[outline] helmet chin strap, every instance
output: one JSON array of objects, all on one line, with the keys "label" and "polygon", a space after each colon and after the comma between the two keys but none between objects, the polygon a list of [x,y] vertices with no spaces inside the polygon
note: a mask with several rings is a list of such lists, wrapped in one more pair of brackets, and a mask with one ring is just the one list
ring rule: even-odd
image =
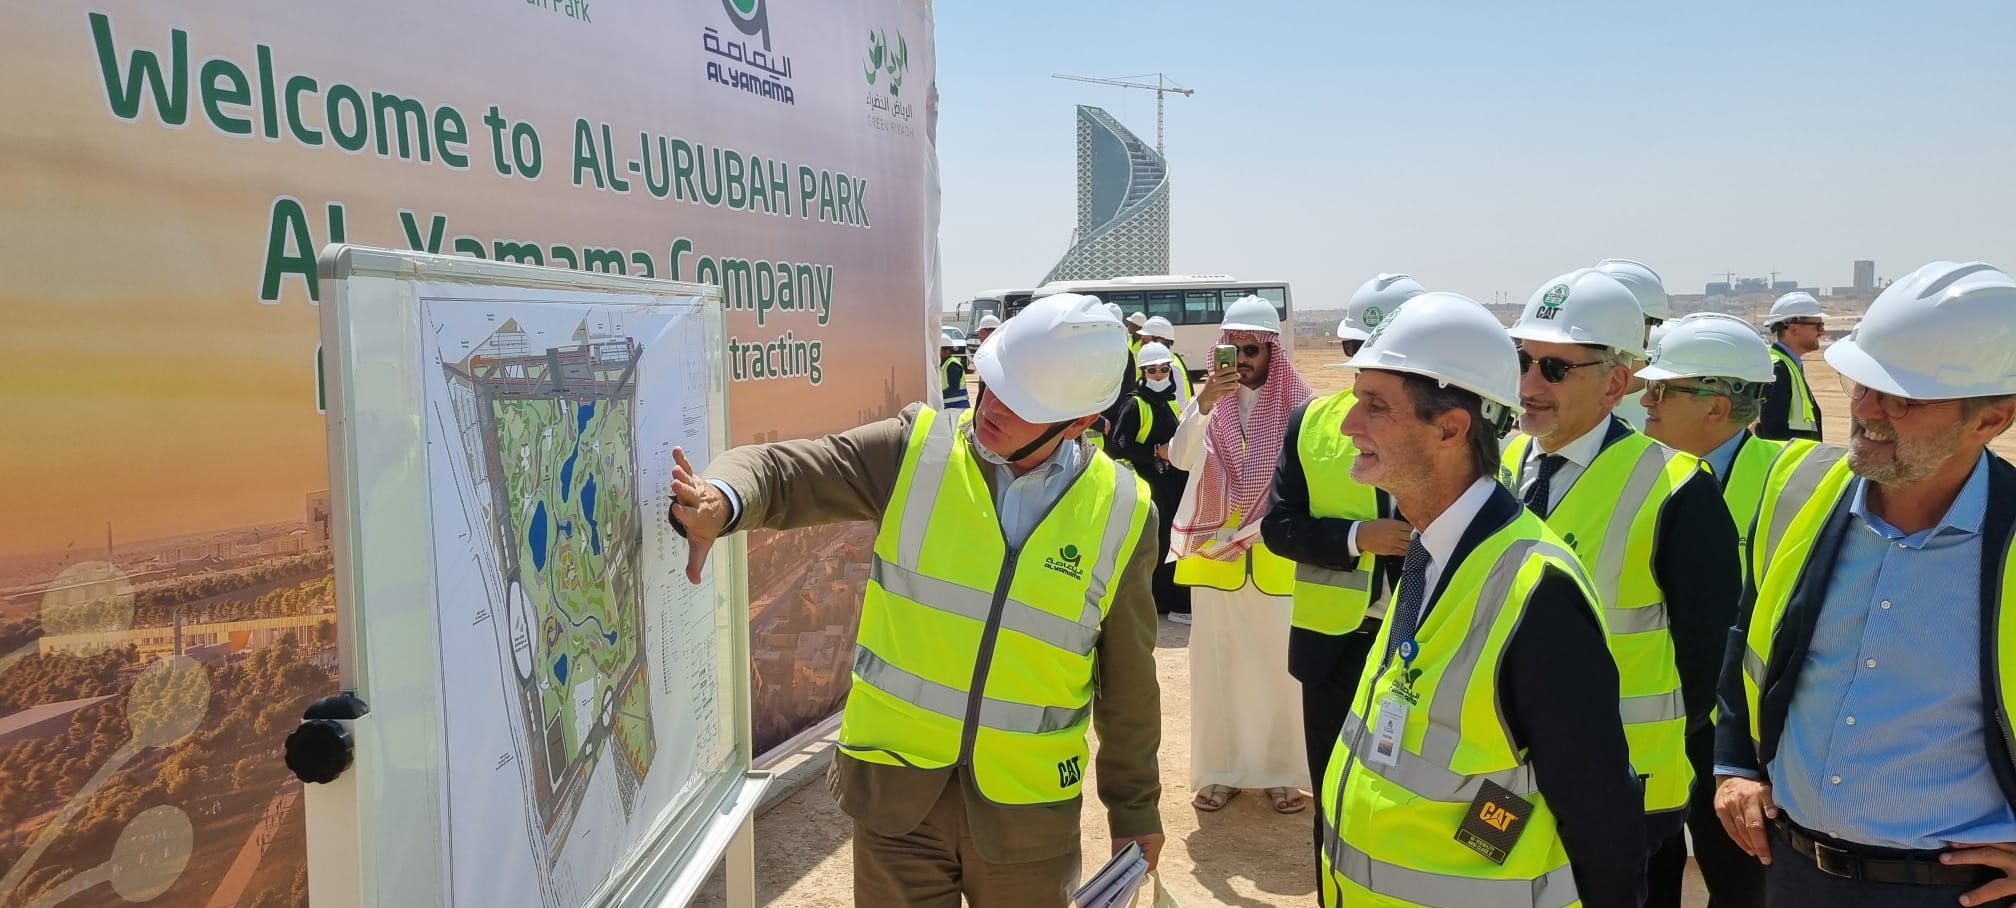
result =
[{"label": "helmet chin strap", "polygon": [[[973,422],[968,421],[966,428],[971,437],[975,447],[986,460],[1004,466],[1018,463],[1032,455],[1055,438],[1076,420],[1048,424],[1037,438],[1011,454],[1003,455],[993,451],[979,441]],[[984,401],[990,396],[989,392],[982,390],[980,401],[976,401],[974,409],[977,414],[979,403]]]}]

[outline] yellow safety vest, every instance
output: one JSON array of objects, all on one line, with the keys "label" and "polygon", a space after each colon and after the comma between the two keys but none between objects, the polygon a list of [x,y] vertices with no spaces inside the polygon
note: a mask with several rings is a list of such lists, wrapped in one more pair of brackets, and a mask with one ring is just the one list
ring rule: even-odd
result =
[{"label": "yellow safety vest", "polygon": [[944,403],[946,409],[970,407],[968,392],[963,379],[954,379],[953,366],[959,362],[956,356],[941,361],[941,385],[943,389]]},{"label": "yellow safety vest", "polygon": [[1785,365],[1791,377],[1793,399],[1788,410],[1787,429],[1800,431],[1813,431],[1818,429],[1818,411],[1804,372],[1802,360],[1788,353],[1777,345],[1773,344],[1768,348],[1773,361]]},{"label": "yellow safety vest", "polygon": [[1800,459],[1807,455],[1816,444],[1809,440],[1772,441],[1751,434],[1741,445],[1731,463],[1728,476],[1721,478],[1723,496],[1739,535],[1739,553],[1745,576],[1749,574],[1749,539],[1761,505],[1768,478],[1775,462],[1782,458]]},{"label": "yellow safety vest", "polygon": [[[1298,436],[1297,451],[1308,487],[1309,511],[1313,517],[1367,520],[1379,517],[1376,489],[1351,481],[1349,473],[1358,449],[1342,432],[1342,426],[1356,399],[1349,389],[1312,401],[1305,410]],[[1350,633],[1362,623],[1370,602],[1375,556],[1362,552],[1352,570],[1339,571],[1304,563],[1296,563],[1292,626],[1332,636]]]},{"label": "yellow safety vest", "polygon": [[[1607,637],[1620,675],[1621,712],[1633,766],[1645,777],[1645,811],[1650,814],[1686,808],[1693,772],[1685,751],[1687,717],[1663,592],[1651,567],[1661,511],[1673,491],[1702,467],[1699,458],[1661,446],[1641,433],[1633,432],[1603,450],[1577,480],[1545,520],[1588,569],[1602,606]],[[1507,485],[1517,495],[1530,436],[1519,435],[1505,448],[1503,466]]]},{"label": "yellow safety vest", "polygon": [[[1324,838],[1323,875],[1327,904],[1394,906],[1523,906],[1563,908],[1581,903],[1556,820],[1539,790],[1533,767],[1504,724],[1497,670],[1533,592],[1549,567],[1573,578],[1593,606],[1597,598],[1575,557],[1536,515],[1522,509],[1520,516],[1492,534],[1464,559],[1414,635],[1418,650],[1413,662],[1370,660],[1319,793]],[[1495,863],[1458,841],[1454,834],[1486,779],[1533,804],[1522,832],[1502,863]],[[1392,767],[1364,758],[1373,741],[1360,710],[1390,696],[1408,701],[1408,712]],[[1383,627],[1371,652],[1385,653],[1392,625]]]},{"label": "yellow safety vest", "polygon": [[[1850,487],[1854,475],[1841,447],[1823,446],[1802,463],[1782,464],[1772,472],[1770,501],[1774,500],[1794,515],[1784,521],[1784,532],[1773,532],[1755,554],[1758,574],[1762,575],[1747,632],[1742,660],[1744,693],[1749,715],[1749,733],[1760,760],[1764,758],[1761,722],[1761,701],[1766,672],[1793,592],[1804,578],[1810,556],[1824,526]],[[2016,707],[2016,559],[2007,548],[1998,555],[2003,560],[1995,628],[1982,630],[1993,634],[1993,651],[1999,684],[1997,714],[2008,717]],[[1956,680],[1960,683],[1978,683],[1969,678]],[[1984,552],[1984,557],[1999,557],[1994,553]]]},{"label": "yellow safety vest", "polygon": [[1172,378],[1176,392],[1174,400],[1175,407],[1179,413],[1187,406],[1194,396],[1194,393],[1186,364],[1179,354],[1175,353],[1172,346],[1171,354],[1173,358]]},{"label": "yellow safety vest", "polygon": [[985,799],[1007,805],[1051,804],[1079,798],[1088,750],[1085,736],[1093,695],[1094,651],[1118,585],[1118,575],[1142,538],[1150,499],[1144,482],[1095,449],[1082,449],[1082,470],[1019,550],[1007,547],[982,464],[958,431],[970,412],[949,417],[924,407],[916,417],[896,484],[876,537],[839,745],[848,755],[864,761],[929,770],[966,765]]},{"label": "yellow safety vest", "polygon": [[1134,399],[1138,416],[1138,425],[1134,440],[1135,444],[1146,445],[1153,427],[1153,408],[1161,407],[1173,422],[1181,413],[1171,402],[1158,400],[1153,401],[1137,395]]},{"label": "yellow safety vest", "polygon": [[1765,569],[1771,562],[1774,552],[1786,538],[1803,505],[1812,498],[1836,466],[1845,463],[1846,447],[1807,442],[1804,447],[1790,448],[1773,463],[1766,481],[1766,493],[1761,496],[1746,547],[1747,582],[1760,591],[1765,583]]}]

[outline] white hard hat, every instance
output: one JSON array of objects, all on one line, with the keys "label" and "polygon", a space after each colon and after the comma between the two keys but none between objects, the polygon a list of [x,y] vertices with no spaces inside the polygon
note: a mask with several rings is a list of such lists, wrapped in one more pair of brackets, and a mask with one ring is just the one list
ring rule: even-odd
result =
[{"label": "white hard hat", "polygon": [[989,394],[996,396],[1019,418],[1034,423],[1064,422],[1106,410],[1119,396],[1129,350],[1127,331],[1094,297],[1066,293],[1036,299],[988,339],[976,355],[976,366]]},{"label": "white hard hat", "polygon": [[1826,348],[1825,360],[1843,376],[1868,388],[1916,400],[1935,400],[2016,394],[2016,278],[1986,263],[1933,262],[1890,284],[1872,303],[1861,320],[1847,336]]},{"label": "white hard hat", "polygon": [[[1111,303],[1102,303],[1104,310],[1116,321],[1124,321],[1124,313],[1119,305]],[[1087,295],[1088,298],[1098,303],[1098,296]]]},{"label": "white hard hat", "polygon": [[1704,312],[1691,314],[1668,324],[1662,337],[1652,350],[1650,364],[1636,373],[1638,377],[1654,381],[1682,378],[1725,378],[1750,383],[1770,383],[1773,379],[1773,365],[1768,345],[1749,323],[1732,315]]},{"label": "white hard hat", "polygon": [[1154,316],[1146,319],[1145,323],[1140,326],[1140,333],[1144,335],[1175,340],[1173,324],[1166,318],[1161,316]]},{"label": "white hard hat", "polygon": [[1515,339],[1604,347],[1634,356],[1642,356],[1645,333],[1644,317],[1636,298],[1623,283],[1595,269],[1584,268],[1545,282],[1535,291],[1508,333]]},{"label": "white hard hat", "polygon": [[1524,411],[1519,402],[1520,371],[1517,350],[1499,320],[1477,302],[1452,292],[1425,292],[1408,300],[1372,331],[1369,339],[1347,368],[1416,374],[1470,391],[1515,413]]},{"label": "white hard hat", "polygon": [[999,328],[1002,323],[1000,319],[990,312],[980,319],[976,330],[982,330],[990,328]]},{"label": "white hard hat", "polygon": [[956,329],[949,326],[941,327],[941,346],[954,346],[964,344],[964,339]]},{"label": "white hard hat", "polygon": [[1280,317],[1272,303],[1256,295],[1249,295],[1241,298],[1225,308],[1220,326],[1222,331],[1251,331],[1280,334]]},{"label": "white hard hat", "polygon": [[1382,273],[1361,285],[1350,299],[1344,320],[1338,325],[1337,334],[1340,340],[1366,340],[1371,332],[1403,302],[1416,295],[1426,292],[1425,288],[1409,275],[1402,273]]},{"label": "white hard hat", "polygon": [[1664,320],[1673,316],[1668,294],[1659,275],[1647,265],[1633,260],[1612,258],[1598,263],[1595,269],[1610,276],[1626,286],[1638,301],[1643,317]]},{"label": "white hard hat", "polygon": [[1821,304],[1810,294],[1803,292],[1792,292],[1781,296],[1773,304],[1765,327],[1773,327],[1795,318],[1824,318],[1825,314]]},{"label": "white hard hat", "polygon": [[1127,317],[1126,321],[1130,324],[1138,328],[1146,322],[1148,318],[1145,313],[1137,311]]},{"label": "white hard hat", "polygon": [[1647,345],[1648,353],[1657,349],[1665,336],[1670,332],[1672,325],[1671,321],[1664,321],[1650,327]]},{"label": "white hard hat", "polygon": [[1143,344],[1136,354],[1137,365],[1141,367],[1163,364],[1173,364],[1174,360],[1173,354],[1167,346],[1154,342],[1148,342]]}]

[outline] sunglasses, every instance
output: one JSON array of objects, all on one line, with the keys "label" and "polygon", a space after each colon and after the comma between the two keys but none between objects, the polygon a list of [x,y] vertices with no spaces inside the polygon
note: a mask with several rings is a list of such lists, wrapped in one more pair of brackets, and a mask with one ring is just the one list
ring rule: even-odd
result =
[{"label": "sunglasses", "polygon": [[1171,372],[1172,366],[1166,365],[1151,365],[1142,367],[1143,373],[1147,375],[1166,375]]},{"label": "sunglasses", "polygon": [[1550,384],[1557,384],[1565,380],[1572,370],[1601,364],[1599,360],[1576,363],[1556,357],[1544,357],[1536,359],[1528,352],[1522,349],[1518,351],[1520,372],[1523,376],[1537,363],[1542,377]]},{"label": "sunglasses", "polygon": [[1824,320],[1812,319],[1793,319],[1784,323],[1789,326],[1799,326],[1820,328],[1824,328],[1825,324]]},{"label": "sunglasses", "polygon": [[1893,420],[1904,418],[1911,409],[1957,402],[1956,400],[1916,400],[1870,389],[1843,376],[1838,376],[1845,395],[1853,402],[1860,403],[1864,398],[1873,394],[1886,417]]},{"label": "sunglasses", "polygon": [[1342,342],[1342,350],[1345,355],[1350,356],[1356,356],[1365,343],[1362,341],[1350,340]]},{"label": "sunglasses", "polygon": [[1663,381],[1648,381],[1646,388],[1655,403],[1663,403],[1667,393],[1683,394],[1693,397],[1704,397],[1727,396],[1727,392],[1714,388],[1673,384]]}]

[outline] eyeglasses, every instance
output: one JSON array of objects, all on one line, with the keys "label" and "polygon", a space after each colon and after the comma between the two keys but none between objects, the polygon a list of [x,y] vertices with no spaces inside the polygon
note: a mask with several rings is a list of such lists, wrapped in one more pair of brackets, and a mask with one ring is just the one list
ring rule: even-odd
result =
[{"label": "eyeglasses", "polygon": [[1600,360],[1575,363],[1556,357],[1544,357],[1536,359],[1528,352],[1522,349],[1518,351],[1520,373],[1524,376],[1535,364],[1539,366],[1541,376],[1550,384],[1557,384],[1565,380],[1570,372],[1577,369],[1601,364]]},{"label": "eyeglasses", "polygon": [[1868,396],[1874,394],[1884,415],[1892,420],[1904,418],[1911,409],[1958,402],[1955,400],[1916,400],[1870,389],[1843,376],[1838,376],[1845,395],[1853,402],[1858,403]]},{"label": "eyeglasses", "polygon": [[1728,396],[1728,392],[1715,388],[1672,384],[1664,381],[1647,381],[1646,391],[1650,393],[1655,403],[1663,403],[1665,396],[1669,393],[1685,394],[1692,397],[1705,397]]},{"label": "eyeglasses", "polygon": [[1168,375],[1171,371],[1172,367],[1163,363],[1162,365],[1150,365],[1142,367],[1143,373],[1147,375]]},{"label": "eyeglasses", "polygon": [[1353,340],[1342,341],[1342,350],[1345,355],[1350,356],[1356,356],[1366,342]]}]

